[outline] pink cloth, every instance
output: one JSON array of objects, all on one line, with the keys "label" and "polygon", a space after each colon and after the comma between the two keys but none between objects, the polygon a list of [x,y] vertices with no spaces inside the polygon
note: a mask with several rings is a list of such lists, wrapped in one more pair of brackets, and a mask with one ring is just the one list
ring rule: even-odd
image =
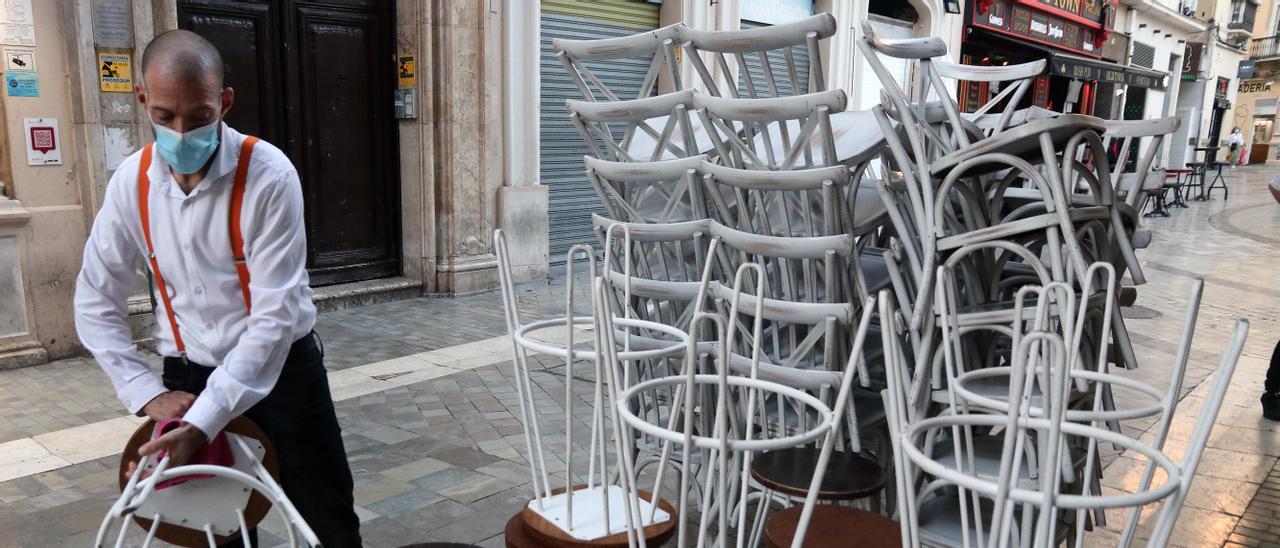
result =
[{"label": "pink cloth", "polygon": [[[195,453],[187,464],[199,464],[229,467],[233,466],[235,461],[229,442],[224,433],[220,432],[208,443],[203,446]],[[197,479],[212,477],[206,474],[194,474],[176,478],[159,483],[156,489],[163,489]],[[153,440],[177,428],[181,423],[181,419],[169,419],[158,424],[153,434]],[[161,451],[157,456],[162,459],[165,453]]]}]

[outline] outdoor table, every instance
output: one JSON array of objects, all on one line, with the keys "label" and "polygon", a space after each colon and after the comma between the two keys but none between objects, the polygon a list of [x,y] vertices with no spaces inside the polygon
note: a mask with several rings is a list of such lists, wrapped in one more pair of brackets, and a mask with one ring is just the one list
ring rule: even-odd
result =
[{"label": "outdoor table", "polygon": [[[1204,158],[1203,162],[1195,163],[1188,163],[1187,166],[1195,166],[1196,171],[1191,176],[1193,179],[1198,178],[1200,183],[1191,185],[1199,187],[1200,191],[1198,195],[1193,199],[1199,201],[1204,201],[1210,199],[1207,195],[1207,186],[1205,180],[1208,170],[1216,160],[1216,152],[1224,146],[1194,147],[1193,151],[1202,153]],[[1214,182],[1221,178],[1221,166],[1218,166],[1218,172]],[[1225,194],[1225,183],[1223,187]]]}]

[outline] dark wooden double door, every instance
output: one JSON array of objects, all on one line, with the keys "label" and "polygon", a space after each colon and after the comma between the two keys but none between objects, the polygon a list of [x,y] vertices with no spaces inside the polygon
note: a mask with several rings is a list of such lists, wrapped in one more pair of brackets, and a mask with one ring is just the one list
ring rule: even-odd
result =
[{"label": "dark wooden double door", "polygon": [[225,121],[243,133],[260,136],[283,150],[298,168],[304,192],[309,269],[314,286],[399,275],[400,271],[398,141],[392,101],[396,84],[393,0],[179,0],[179,27],[203,35],[219,49],[227,66],[228,84],[236,90],[235,105]]}]

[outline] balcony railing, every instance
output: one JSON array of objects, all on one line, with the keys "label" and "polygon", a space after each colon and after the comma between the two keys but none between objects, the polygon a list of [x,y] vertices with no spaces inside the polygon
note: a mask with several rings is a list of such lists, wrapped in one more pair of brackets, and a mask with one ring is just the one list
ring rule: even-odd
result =
[{"label": "balcony railing", "polygon": [[1280,34],[1266,37],[1254,39],[1250,41],[1248,49],[1249,55],[1251,59],[1267,59],[1280,57]]}]

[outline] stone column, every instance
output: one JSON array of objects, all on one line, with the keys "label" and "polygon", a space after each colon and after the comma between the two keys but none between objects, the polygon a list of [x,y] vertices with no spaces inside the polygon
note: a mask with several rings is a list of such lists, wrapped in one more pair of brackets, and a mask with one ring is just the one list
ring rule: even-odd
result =
[{"label": "stone column", "polygon": [[433,83],[434,169],[436,212],[436,291],[462,293],[494,288],[497,284],[497,265],[492,246],[498,190],[502,185],[504,160],[502,141],[502,87],[501,16],[497,2],[455,2],[447,0],[431,0],[430,36],[432,51],[427,63],[418,70],[429,75]]}]

